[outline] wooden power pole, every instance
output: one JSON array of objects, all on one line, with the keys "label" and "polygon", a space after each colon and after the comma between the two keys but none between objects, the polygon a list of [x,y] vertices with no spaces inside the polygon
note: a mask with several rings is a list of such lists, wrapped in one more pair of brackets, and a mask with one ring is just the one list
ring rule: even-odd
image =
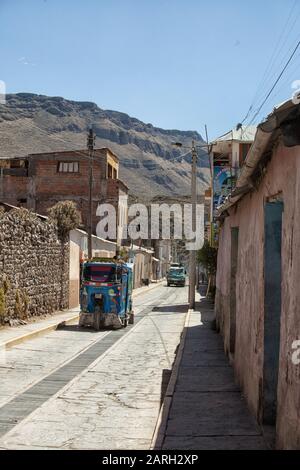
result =
[{"label": "wooden power pole", "polygon": [[[192,229],[195,234],[196,228],[196,215],[197,193],[197,187],[196,183],[197,179],[197,152],[194,140],[192,142],[192,156],[191,179],[191,193],[192,215]],[[189,307],[194,310],[195,307],[195,299],[196,277],[196,249],[190,250],[189,271]]]},{"label": "wooden power pole", "polygon": [[93,219],[93,159],[95,140],[95,136],[92,128],[90,128],[88,134],[87,140],[87,144],[89,159],[89,182],[88,189],[89,187],[88,208],[88,259],[92,259],[92,231],[93,227],[92,223]]}]

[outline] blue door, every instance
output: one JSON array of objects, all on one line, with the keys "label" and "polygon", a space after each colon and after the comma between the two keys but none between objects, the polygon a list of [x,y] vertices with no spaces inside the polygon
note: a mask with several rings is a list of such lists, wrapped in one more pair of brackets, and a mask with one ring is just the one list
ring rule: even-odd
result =
[{"label": "blue door", "polygon": [[266,202],[264,211],[265,223],[264,260],[264,353],[262,403],[262,419],[265,424],[273,425],[276,423],[277,393],[279,359],[280,339],[281,303],[281,277],[282,273],[281,262],[282,226],[283,203],[280,201]]}]

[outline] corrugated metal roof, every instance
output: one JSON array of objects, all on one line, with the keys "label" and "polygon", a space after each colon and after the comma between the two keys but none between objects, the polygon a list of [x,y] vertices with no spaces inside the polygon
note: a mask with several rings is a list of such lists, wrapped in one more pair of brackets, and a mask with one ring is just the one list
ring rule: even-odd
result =
[{"label": "corrugated metal roof", "polygon": [[238,129],[233,129],[213,141],[212,144],[216,143],[220,141],[232,141],[232,140],[244,142],[250,142],[254,141],[255,135],[257,130],[256,126],[242,126],[242,127],[237,130]]}]

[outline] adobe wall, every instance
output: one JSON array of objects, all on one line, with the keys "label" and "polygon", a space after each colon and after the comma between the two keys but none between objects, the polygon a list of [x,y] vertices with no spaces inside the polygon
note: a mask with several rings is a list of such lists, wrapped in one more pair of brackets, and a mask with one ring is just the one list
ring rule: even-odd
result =
[{"label": "adobe wall", "polygon": [[217,321],[224,336],[225,351],[229,351],[229,339],[230,263],[230,252],[231,248],[230,231],[231,227],[239,227],[239,243],[236,292],[237,297],[236,312],[236,347],[234,359],[234,366],[237,378],[242,387],[251,410],[259,418],[261,403],[261,388],[263,377],[264,296],[264,204],[267,198],[281,194],[284,205],[282,239],[282,271],[281,336],[279,373],[278,382],[277,437],[277,447],[300,449],[300,365],[294,365],[291,360],[293,340],[300,339],[300,290],[299,286],[300,274],[300,225],[299,221],[300,207],[300,147],[287,148],[280,144],[275,150],[271,161],[257,191],[247,195],[238,204],[230,210],[230,216],[226,218],[221,230],[219,242],[216,306]]}]

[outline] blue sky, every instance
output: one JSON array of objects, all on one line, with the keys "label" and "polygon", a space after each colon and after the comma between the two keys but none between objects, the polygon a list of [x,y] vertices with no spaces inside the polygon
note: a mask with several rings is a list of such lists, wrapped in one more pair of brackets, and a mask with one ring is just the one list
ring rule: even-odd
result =
[{"label": "blue sky", "polygon": [[[198,130],[202,135],[205,122],[211,138],[225,132],[242,120],[257,93],[253,109],[257,108],[272,85],[300,36],[300,0],[127,0],[0,0],[0,48],[1,62],[0,79],[5,81],[9,93],[25,91],[78,100],[96,102],[101,108],[118,110],[160,127]],[[300,78],[300,47],[286,73],[258,117],[262,118],[272,110],[272,106],[292,95],[291,82]],[[261,83],[267,64],[272,66]],[[274,63],[269,62],[275,52]]]}]

